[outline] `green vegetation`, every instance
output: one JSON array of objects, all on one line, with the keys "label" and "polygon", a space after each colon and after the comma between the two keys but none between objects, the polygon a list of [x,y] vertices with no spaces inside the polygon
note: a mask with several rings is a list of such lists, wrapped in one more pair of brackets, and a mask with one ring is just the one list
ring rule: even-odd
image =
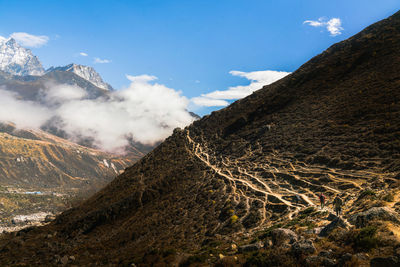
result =
[{"label": "green vegetation", "polygon": [[233,224],[237,222],[238,218],[238,216],[236,215],[232,215],[230,219],[231,219],[231,223]]},{"label": "green vegetation", "polygon": [[270,227],[269,227],[263,231],[259,232],[258,239],[262,240],[268,237],[273,230],[279,228],[283,226],[283,224],[281,223],[279,223],[274,225]]},{"label": "green vegetation", "polygon": [[367,190],[362,191],[359,196],[358,199],[358,200],[362,199],[366,197],[374,197],[376,196],[376,192],[370,189],[365,189]]},{"label": "green vegetation", "polygon": [[374,248],[378,247],[379,241],[375,236],[377,231],[377,227],[375,226],[366,226],[368,227],[361,228],[354,238],[354,245],[356,249],[364,250],[368,251],[373,248]]},{"label": "green vegetation", "polygon": [[386,201],[387,202],[393,202],[394,200],[394,195],[391,193],[387,193],[389,194],[385,194],[382,198],[382,200]]}]

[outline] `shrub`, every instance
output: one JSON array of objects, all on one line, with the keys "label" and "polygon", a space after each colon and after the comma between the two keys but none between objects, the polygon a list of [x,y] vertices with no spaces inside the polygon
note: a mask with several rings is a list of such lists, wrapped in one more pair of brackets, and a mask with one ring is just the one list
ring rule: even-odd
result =
[{"label": "shrub", "polygon": [[365,250],[369,250],[377,247],[379,242],[375,235],[377,231],[377,227],[375,226],[366,226],[368,227],[361,228],[359,232],[357,233],[355,237],[354,244],[356,249]]},{"label": "shrub", "polygon": [[301,266],[296,260],[296,259],[290,256],[286,251],[279,249],[275,249],[267,251],[264,252],[258,251],[248,255],[246,255],[246,261],[244,264],[245,267],[249,267],[280,266],[290,266],[292,267],[297,266]]},{"label": "shrub", "polygon": [[258,239],[260,239],[261,240],[266,238],[269,237],[272,231],[273,230],[281,227],[284,225],[281,223],[279,223],[274,225],[270,227],[269,227],[263,231],[262,231],[258,237]]},{"label": "shrub", "polygon": [[236,221],[237,223],[238,217],[237,215],[232,215],[230,219],[231,219],[231,223],[234,224]]},{"label": "shrub", "polygon": [[308,215],[312,213],[316,210],[314,207],[309,207],[304,210],[299,213],[303,214]]},{"label": "shrub", "polygon": [[385,195],[382,197],[382,201],[383,200],[387,202],[392,202],[394,201],[394,197],[393,194],[390,193]]},{"label": "shrub", "polygon": [[359,200],[366,197],[375,197],[376,195],[376,194],[373,190],[369,189],[365,189],[367,190],[362,191],[359,196],[358,199]]},{"label": "shrub", "polygon": [[201,263],[205,262],[206,258],[206,256],[204,255],[191,255],[193,256],[189,256],[184,262],[179,265],[181,267],[188,267],[192,264],[197,263]]}]

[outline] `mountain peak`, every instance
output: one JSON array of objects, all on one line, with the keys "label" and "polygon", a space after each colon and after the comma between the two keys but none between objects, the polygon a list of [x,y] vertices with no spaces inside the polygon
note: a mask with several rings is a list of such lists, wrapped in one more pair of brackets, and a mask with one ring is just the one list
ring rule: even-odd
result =
[{"label": "mountain peak", "polygon": [[41,63],[37,57],[31,52],[31,50],[20,46],[13,38],[5,39],[7,38],[0,38],[0,70],[10,73],[10,74],[22,76],[29,75],[40,75],[44,74],[44,70]]},{"label": "mountain peak", "polygon": [[49,68],[46,72],[57,71],[55,70],[62,71],[66,71],[74,73],[98,87],[105,90],[113,90],[113,88],[108,83],[104,82],[100,75],[97,73],[93,67],[81,65],[73,63],[72,63],[65,66],[57,67],[53,67]]},{"label": "mountain peak", "polygon": [[10,46],[12,45],[13,46],[17,45],[17,43],[14,38],[9,38],[8,40],[7,38],[6,44]]}]

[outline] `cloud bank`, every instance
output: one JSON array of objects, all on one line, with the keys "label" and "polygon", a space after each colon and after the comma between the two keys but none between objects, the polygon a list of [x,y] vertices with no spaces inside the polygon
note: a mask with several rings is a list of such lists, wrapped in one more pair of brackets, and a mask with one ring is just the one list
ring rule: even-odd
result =
[{"label": "cloud bank", "polygon": [[132,138],[135,141],[145,144],[154,144],[168,137],[176,127],[183,127],[193,122],[193,117],[186,111],[189,100],[176,91],[161,84],[153,83],[156,77],[147,75],[137,76],[126,76],[131,82],[129,87],[119,90],[110,92],[107,97],[92,99],[87,99],[87,92],[80,87],[68,85],[49,85],[41,91],[41,103],[19,100],[17,95],[0,88],[0,122],[13,122],[20,128],[38,129],[50,121],[56,121],[55,127],[66,132],[70,140],[77,141],[82,138],[88,138],[94,141],[95,146],[108,152],[123,153],[125,148],[129,143],[128,139]]},{"label": "cloud bank", "polygon": [[79,55],[82,56],[87,57],[88,55],[88,54],[84,52],[80,52]]},{"label": "cloud bank", "polygon": [[342,30],[343,30],[343,27],[341,27],[342,22],[341,22],[340,18],[333,18],[329,20],[323,17],[322,17],[317,20],[318,21],[311,20],[307,20],[303,22],[303,24],[307,24],[313,27],[326,27],[326,28],[330,33],[330,35],[334,37],[335,36],[340,35]]},{"label": "cloud bank", "polygon": [[291,72],[275,71],[268,70],[264,71],[245,72],[237,71],[230,71],[229,73],[235,76],[246,78],[250,81],[250,85],[230,87],[226,90],[221,91],[219,90],[209,93],[200,95],[202,96],[192,98],[191,101],[194,105],[199,107],[204,106],[208,107],[217,106],[226,106],[230,103],[226,100],[234,100],[239,99],[245,97],[249,95],[255,91],[260,89],[264,86],[272,83],[284,77]]},{"label": "cloud bank", "polygon": [[49,41],[49,37],[44,35],[34,35],[23,32],[15,32],[11,34],[10,37],[14,39],[20,44],[23,46],[28,47],[32,47],[36,48],[40,47],[44,45]]},{"label": "cloud bank", "polygon": [[41,106],[36,103],[31,101],[27,101],[19,100],[18,94],[8,91],[6,91],[4,87],[0,87],[0,121],[5,123],[11,122],[15,124],[19,128],[37,129],[47,121],[51,118],[49,111],[46,107]]}]

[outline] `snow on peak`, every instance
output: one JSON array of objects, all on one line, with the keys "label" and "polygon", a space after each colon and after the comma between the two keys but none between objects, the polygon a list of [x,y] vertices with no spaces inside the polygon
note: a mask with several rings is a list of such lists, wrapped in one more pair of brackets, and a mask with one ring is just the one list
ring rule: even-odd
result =
[{"label": "snow on peak", "polygon": [[55,70],[66,71],[72,72],[93,84],[98,87],[105,90],[112,90],[112,88],[108,83],[104,82],[99,74],[91,67],[72,63],[63,67],[55,67],[57,68],[52,67],[47,70],[47,72],[50,72]]},{"label": "snow on peak", "polygon": [[13,38],[7,39],[1,36],[0,41],[0,70],[16,75],[24,76],[25,75],[35,75],[39,76],[44,74],[44,70],[41,63],[37,57],[32,54],[31,50],[20,46]]}]

